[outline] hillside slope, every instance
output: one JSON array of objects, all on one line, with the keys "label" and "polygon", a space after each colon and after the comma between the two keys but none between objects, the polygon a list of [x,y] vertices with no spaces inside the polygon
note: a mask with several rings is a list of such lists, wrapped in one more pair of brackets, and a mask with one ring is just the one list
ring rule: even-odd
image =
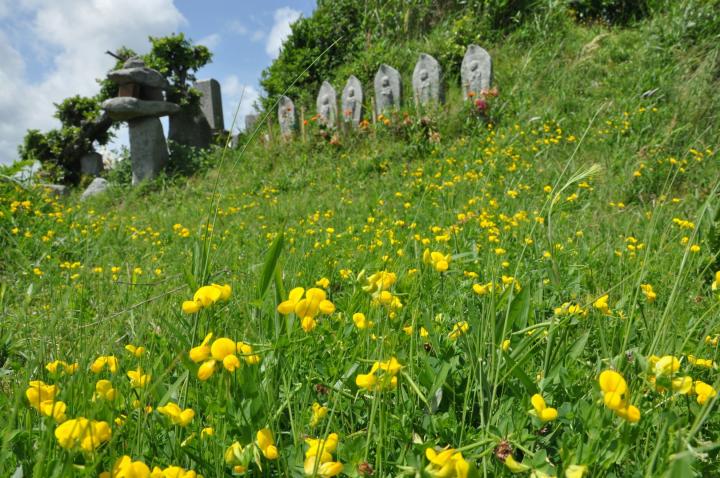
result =
[{"label": "hillside slope", "polygon": [[[26,476],[96,476],[124,456],[163,468],[175,465],[209,476],[332,476],[341,462],[346,476],[503,476],[514,472],[548,476],[608,476],[712,476],[718,472],[717,364],[720,318],[718,154],[720,48],[716,36],[698,5],[684,17],[660,14],[623,29],[573,23],[565,14],[539,16],[486,47],[494,58],[499,97],[491,99],[487,122],[461,96],[451,75],[447,105],[436,111],[402,111],[355,133],[329,134],[309,121],[305,141],[263,143],[257,135],[244,151],[216,151],[212,170],[186,181],[165,178],[135,189],[117,187],[106,195],[81,204],[76,194],[60,199],[6,182],[0,183],[0,280],[0,410],[3,416],[0,473],[4,476],[22,467]],[[406,78],[418,52],[438,53],[446,26],[403,44],[379,46],[335,70],[336,83],[362,66],[370,73],[382,61],[397,65]],[[79,433],[78,417],[107,422],[93,432]],[[435,446],[461,449],[462,455],[435,456]],[[308,441],[338,433],[339,444]],[[232,286],[229,298],[225,289],[197,289],[212,283]],[[195,414],[174,414],[170,402]],[[34,379],[58,388],[27,385]]]}]

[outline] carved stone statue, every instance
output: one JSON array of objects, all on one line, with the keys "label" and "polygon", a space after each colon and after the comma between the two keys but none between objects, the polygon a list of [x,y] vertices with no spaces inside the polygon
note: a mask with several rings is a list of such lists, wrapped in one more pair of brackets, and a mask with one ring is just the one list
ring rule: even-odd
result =
[{"label": "carved stone statue", "polygon": [[347,123],[351,123],[355,127],[357,127],[362,118],[362,110],[363,94],[362,87],[359,80],[354,76],[350,76],[343,91],[341,100],[343,120]]},{"label": "carved stone statue", "polygon": [[439,64],[436,59],[429,55],[423,53],[420,56],[413,72],[413,86],[414,94],[417,104],[424,105],[431,103],[440,103],[444,100],[441,85],[441,69]]},{"label": "carved stone statue", "polygon": [[374,87],[376,99],[376,114],[380,114],[387,110],[399,108],[401,104],[402,88],[400,75],[398,71],[389,65],[382,64],[379,68],[374,79]]},{"label": "carved stone statue", "polygon": [[317,112],[320,117],[320,122],[328,127],[333,128],[337,125],[337,102],[335,90],[329,82],[324,81],[321,86],[316,102]]},{"label": "carved stone statue", "polygon": [[294,102],[286,96],[281,96],[278,106],[278,117],[280,126],[280,130],[283,137],[287,138],[292,136],[296,127],[296,120]]},{"label": "carved stone statue", "polygon": [[492,81],[492,60],[488,52],[478,45],[471,44],[468,47],[461,66],[461,77],[463,92],[465,99],[469,97],[471,92],[475,95],[479,95],[482,91],[490,88]]}]

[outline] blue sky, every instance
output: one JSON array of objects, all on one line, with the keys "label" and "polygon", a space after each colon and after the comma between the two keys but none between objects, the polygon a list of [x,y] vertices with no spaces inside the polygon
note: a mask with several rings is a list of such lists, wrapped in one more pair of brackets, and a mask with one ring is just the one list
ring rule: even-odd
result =
[{"label": "blue sky", "polygon": [[[251,103],[260,93],[258,82],[261,72],[277,55],[283,40],[289,32],[289,24],[301,16],[308,16],[314,8],[315,0],[213,0],[0,0],[0,86],[0,164],[16,160],[16,149],[28,128],[44,130],[58,126],[53,117],[53,103],[75,94],[94,95],[98,89],[95,79],[102,76],[115,61],[103,52],[125,45],[143,53],[149,49],[148,35],[159,36],[182,31],[194,41],[208,46],[214,54],[213,62],[198,72],[198,79],[215,78],[221,85],[226,126],[228,130],[243,89],[245,93],[238,120],[242,125],[244,115],[251,110]],[[127,131],[121,131],[115,145],[126,143]]]}]

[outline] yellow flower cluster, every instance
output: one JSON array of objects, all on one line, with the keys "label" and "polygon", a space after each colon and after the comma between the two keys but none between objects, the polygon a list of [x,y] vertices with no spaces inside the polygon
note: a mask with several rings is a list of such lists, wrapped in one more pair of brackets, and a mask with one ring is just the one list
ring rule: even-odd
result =
[{"label": "yellow flower cluster", "polygon": [[403,305],[398,296],[392,293],[390,290],[397,280],[396,274],[392,272],[382,271],[373,274],[367,278],[367,283],[362,289],[372,295],[372,305],[383,305],[389,309],[391,318],[395,318],[395,311],[401,309]]},{"label": "yellow flower cluster", "polygon": [[275,445],[274,438],[271,430],[267,428],[263,428],[257,432],[256,437],[256,443],[265,458],[269,460],[276,460],[279,456],[277,447]]},{"label": "yellow flower cluster", "polygon": [[306,291],[303,287],[296,287],[290,291],[288,300],[284,301],[278,305],[277,310],[281,315],[288,315],[293,313],[301,319],[301,326],[305,332],[310,332],[318,325],[315,319],[320,313],[329,315],[335,312],[335,305],[328,299],[325,291],[319,288],[311,288]]},{"label": "yellow flower cluster", "polygon": [[618,416],[631,423],[637,423],[640,419],[641,415],[639,409],[629,403],[629,390],[626,382],[620,373],[612,370],[605,370],[600,375],[598,380],[603,396],[604,404]]},{"label": "yellow flower cluster", "polygon": [[200,287],[195,293],[192,300],[182,302],[182,311],[187,314],[191,314],[199,312],[202,309],[208,307],[217,302],[228,300],[232,292],[230,285],[225,285],[211,284],[211,285]]},{"label": "yellow flower cluster", "polygon": [[555,308],[554,312],[556,316],[582,316],[584,317],[588,315],[588,311],[582,308],[579,304],[574,304],[569,302],[565,302],[560,306]]},{"label": "yellow flower cluster", "polygon": [[199,368],[197,374],[198,378],[203,381],[208,380],[215,372],[218,364],[222,364],[223,368],[232,373],[241,366],[240,358],[236,355],[239,354],[247,365],[254,365],[260,363],[260,356],[255,354],[252,346],[243,342],[237,342],[225,337],[221,337],[213,341],[212,345],[209,344],[214,334],[209,332],[205,337],[200,345],[192,348],[189,352],[189,356],[192,361],[196,363],[204,362]]},{"label": "yellow flower cluster", "polygon": [[318,402],[314,402],[312,406],[312,415],[310,423],[310,427],[314,427],[328,414],[328,408],[325,406],[321,406]]},{"label": "yellow flower cluster", "polygon": [[60,360],[55,360],[55,361],[48,363],[45,368],[50,374],[57,375],[63,375],[61,374],[72,375],[78,370],[79,366],[77,363],[69,364],[67,362]]},{"label": "yellow flower cluster", "polygon": [[85,452],[91,452],[110,439],[112,434],[111,430],[107,422],[101,421],[89,420],[83,417],[79,417],[64,422],[56,428],[54,434],[60,446],[65,449],[70,450],[74,450],[79,449]]},{"label": "yellow flower cluster", "polygon": [[376,361],[368,374],[358,374],[356,378],[356,385],[360,388],[370,391],[393,390],[397,387],[397,376],[402,366],[394,356],[388,360],[380,362]]},{"label": "yellow flower cluster", "polygon": [[[649,381],[653,384],[658,392],[663,393],[670,388],[676,393],[683,395],[695,394],[697,403],[703,405],[711,398],[717,394],[716,390],[710,385],[700,380],[693,381],[692,377],[688,375],[680,376],[674,376],[680,370],[680,360],[676,357],[671,355],[667,355],[660,357],[653,355],[648,358],[648,362],[650,369],[648,376]],[[688,354],[688,362],[696,366],[701,367],[714,368],[714,362],[710,359],[700,359]]]},{"label": "yellow flower cluster", "polygon": [[169,466],[163,469],[156,466],[151,470],[143,461],[133,461],[130,456],[125,455],[116,460],[111,470],[100,473],[99,478],[202,478],[204,477],[191,470],[186,470],[178,466]]},{"label": "yellow flower cluster", "polygon": [[29,387],[25,393],[30,405],[44,416],[50,417],[54,418],[56,422],[61,423],[67,419],[66,414],[67,407],[65,403],[61,401],[57,401],[56,397],[59,392],[59,388],[55,385],[49,385],[40,380],[29,381]]},{"label": "yellow flower cluster", "polygon": [[467,478],[470,468],[469,464],[464,458],[461,452],[459,452],[452,448],[441,449],[439,453],[433,448],[425,448],[425,454],[429,462],[425,469],[428,475],[435,478]]},{"label": "yellow flower cluster", "polygon": [[597,299],[593,304],[593,307],[605,315],[611,315],[612,312],[608,304],[609,297],[610,296],[606,294]]},{"label": "yellow flower cluster", "polygon": [[448,336],[450,340],[456,341],[461,335],[463,335],[469,331],[469,325],[467,321],[462,321],[455,324],[452,329]]},{"label": "yellow flower cluster", "polygon": [[531,398],[531,403],[533,407],[532,413],[538,417],[542,422],[548,422],[557,419],[558,415],[557,409],[547,406],[545,401],[541,394],[534,394]]},{"label": "yellow flower cluster", "polygon": [[642,292],[645,296],[648,303],[651,303],[655,301],[657,297],[657,295],[653,289],[653,286],[650,284],[641,284],[640,287]]},{"label": "yellow flower cluster", "polygon": [[93,373],[99,374],[106,368],[113,374],[117,372],[118,368],[118,359],[114,356],[100,356],[91,364],[90,369]]},{"label": "yellow flower cluster", "polygon": [[173,402],[169,402],[164,406],[157,407],[157,411],[169,418],[173,424],[183,427],[187,426],[193,419],[195,415],[195,411],[189,408],[182,410],[179,405]]},{"label": "yellow flower cluster", "polygon": [[343,471],[343,464],[338,461],[334,461],[333,455],[336,451],[339,438],[337,433],[330,433],[326,439],[312,438],[306,438],[305,441],[309,448],[305,454],[304,471],[307,476],[316,476],[322,478],[327,478],[337,476]]},{"label": "yellow flower cluster", "polygon": [[448,270],[451,259],[451,254],[444,255],[440,252],[436,251],[430,251],[429,249],[425,249],[423,255],[423,262],[430,265],[438,272],[445,272]]}]

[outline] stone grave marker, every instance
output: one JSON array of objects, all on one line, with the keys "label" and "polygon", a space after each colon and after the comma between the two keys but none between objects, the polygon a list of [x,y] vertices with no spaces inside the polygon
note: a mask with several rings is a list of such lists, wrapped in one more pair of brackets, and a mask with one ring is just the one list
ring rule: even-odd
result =
[{"label": "stone grave marker", "polygon": [[374,78],[374,84],[376,107],[376,116],[390,109],[397,109],[401,106],[402,87],[400,73],[394,68],[383,63],[379,68]]},{"label": "stone grave marker", "polygon": [[289,97],[282,95],[278,103],[278,118],[280,126],[281,135],[285,138],[288,138],[293,136],[296,125],[295,107],[293,102]]},{"label": "stone grave marker", "polygon": [[421,105],[426,105],[430,103],[440,104],[444,100],[441,81],[441,67],[437,60],[433,57],[425,53],[421,53],[415,67],[412,78],[413,90],[416,104]]},{"label": "stone grave marker", "polygon": [[467,49],[461,65],[461,79],[464,98],[468,99],[471,92],[475,95],[480,95],[481,92],[490,88],[492,81],[492,60],[488,52],[478,45],[470,44]]},{"label": "stone grave marker", "polygon": [[332,85],[328,81],[323,81],[316,102],[317,113],[319,116],[319,121],[323,124],[330,128],[334,128],[337,124],[337,101],[336,92]]},{"label": "stone grave marker", "polygon": [[351,123],[353,127],[358,127],[359,124],[362,118],[362,111],[363,93],[360,81],[353,75],[351,75],[348,80],[343,90],[341,100],[343,119],[345,123]]},{"label": "stone grave marker", "polygon": [[213,79],[195,81],[194,87],[202,93],[200,100],[200,108],[207,120],[213,133],[224,132],[224,120],[220,85],[218,81]]},{"label": "stone grave marker", "polygon": [[245,117],[245,127],[244,131],[247,133],[253,133],[256,127],[257,123],[259,117],[258,114],[247,114]]}]

